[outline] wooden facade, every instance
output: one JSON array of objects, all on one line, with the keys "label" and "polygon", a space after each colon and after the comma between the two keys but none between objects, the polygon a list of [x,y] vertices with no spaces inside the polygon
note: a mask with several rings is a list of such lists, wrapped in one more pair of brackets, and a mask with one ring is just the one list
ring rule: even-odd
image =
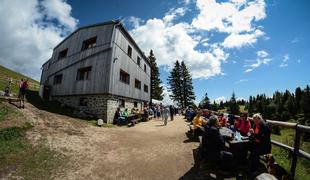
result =
[{"label": "wooden facade", "polygon": [[[123,97],[140,101],[147,102],[150,100],[150,65],[147,59],[135,42],[119,21],[111,21],[103,23],[79,28],[75,31],[54,48],[53,55],[42,67],[41,86],[49,87],[49,97],[52,99],[56,97],[77,96],[104,95],[112,95],[118,97]],[[123,83],[121,75],[121,71],[129,75],[128,83]],[[139,80],[141,84],[141,89],[136,85]],[[147,87],[147,91],[143,88]]]}]

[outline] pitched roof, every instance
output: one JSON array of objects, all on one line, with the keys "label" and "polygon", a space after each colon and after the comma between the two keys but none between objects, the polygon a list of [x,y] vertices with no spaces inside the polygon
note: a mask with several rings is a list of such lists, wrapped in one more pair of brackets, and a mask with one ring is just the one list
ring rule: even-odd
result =
[{"label": "pitched roof", "polygon": [[81,30],[84,29],[100,26],[110,25],[113,24],[119,28],[131,42],[136,48],[143,57],[147,62],[149,64],[148,58],[145,55],[143,51],[142,51],[134,40],[129,33],[124,27],[120,20],[110,20],[112,21],[108,21],[101,23],[94,24],[81,27],[80,27],[77,29],[64,39],[56,46],[53,48],[56,49],[58,47],[69,38],[76,33]]}]

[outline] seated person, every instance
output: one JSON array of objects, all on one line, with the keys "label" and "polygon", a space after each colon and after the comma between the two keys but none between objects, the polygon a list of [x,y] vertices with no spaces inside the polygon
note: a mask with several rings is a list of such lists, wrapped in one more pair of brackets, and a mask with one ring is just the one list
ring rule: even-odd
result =
[{"label": "seated person", "polygon": [[207,119],[211,116],[208,110],[206,109],[204,110],[203,111],[203,115],[202,116]]},{"label": "seated person", "polygon": [[242,136],[247,136],[251,127],[251,123],[247,116],[247,113],[241,113],[240,118],[236,120],[235,119],[234,126],[235,130],[239,131]]},{"label": "seated person", "polygon": [[254,125],[253,129],[250,129],[250,132],[253,138],[253,145],[250,152],[250,158],[249,156],[250,163],[250,167],[252,171],[252,172],[257,171],[257,170],[259,166],[259,156],[262,155],[271,153],[271,147],[270,130],[260,114],[258,113],[253,115]]},{"label": "seated person", "polygon": [[209,124],[209,128],[207,128],[203,136],[202,141],[202,150],[204,158],[209,162],[215,163],[226,169],[226,170],[232,168],[233,162],[233,156],[230,152],[226,151],[224,151],[225,145],[224,140],[219,131],[220,125],[217,116],[210,116],[208,124]]},{"label": "seated person", "polygon": [[121,114],[120,108],[117,108],[117,112],[116,110],[114,117],[114,120],[117,121],[118,124],[123,124],[121,123],[125,121],[125,117],[122,117],[122,112]]},{"label": "seated person", "polygon": [[219,120],[219,124],[220,122],[221,127],[226,127],[227,125],[227,120],[224,116],[223,113],[220,113],[218,118]]},{"label": "seated person", "polygon": [[129,116],[129,113],[127,107],[123,113],[122,111],[122,117],[126,117],[125,118]]},{"label": "seated person", "polygon": [[193,122],[193,126],[194,136],[196,139],[197,137],[202,135],[203,131],[200,129],[204,126],[202,125],[206,125],[207,123],[207,121],[203,119],[201,115],[203,114],[200,112],[198,112],[196,116],[194,118],[192,122]]}]

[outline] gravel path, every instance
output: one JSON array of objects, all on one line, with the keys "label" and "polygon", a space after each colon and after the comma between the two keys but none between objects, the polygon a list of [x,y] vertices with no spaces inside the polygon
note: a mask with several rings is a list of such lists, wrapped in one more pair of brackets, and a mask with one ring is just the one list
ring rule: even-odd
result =
[{"label": "gravel path", "polygon": [[27,104],[23,112],[35,126],[33,130],[28,133],[28,138],[35,144],[44,141],[50,148],[60,152],[68,156],[69,160],[62,170],[56,173],[53,179],[132,179],[136,180],[141,179],[169,180],[178,179],[185,175],[193,166],[193,149],[197,148],[198,143],[184,143],[183,141],[187,139],[185,133],[188,129],[187,125],[182,116],[177,116],[174,121],[169,121],[167,126],[162,126],[163,121],[154,119],[147,122],[142,122],[131,128],[124,127],[108,128],[102,128],[96,127],[86,122],[65,116],[51,113],[37,109],[30,104]]}]

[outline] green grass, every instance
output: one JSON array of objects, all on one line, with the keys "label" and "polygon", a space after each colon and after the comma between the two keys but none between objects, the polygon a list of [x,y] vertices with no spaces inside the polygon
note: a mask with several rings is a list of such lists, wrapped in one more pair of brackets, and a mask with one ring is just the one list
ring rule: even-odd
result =
[{"label": "green grass", "polygon": [[[11,89],[12,93],[18,94],[19,88],[19,80],[23,78],[24,79],[28,79],[29,85],[29,89],[34,90],[38,89],[39,83],[39,82],[33,79],[22,74],[9,69],[4,67],[0,65],[0,90],[4,91],[5,88],[8,84],[7,77],[9,77],[13,79],[12,85]],[[36,84],[36,88],[34,88],[33,84]]]},{"label": "green grass", "polygon": [[[31,130],[33,127],[29,122],[18,124],[4,128],[0,128],[0,178],[5,177],[10,173],[14,176],[22,177],[24,179],[48,179],[57,171],[66,163],[67,157],[42,145],[44,143],[40,143],[34,147],[31,143],[25,136],[27,131]],[[0,119],[1,117],[0,125],[8,123],[12,118],[15,118],[18,112],[11,107],[1,102],[0,103]]]},{"label": "green grass", "polygon": [[7,119],[9,115],[16,116],[14,115],[20,114],[19,112],[8,106],[7,105],[0,102],[0,122],[5,120]]},{"label": "green grass", "polygon": [[[287,151],[279,147],[273,145],[272,148],[272,153],[274,156],[276,160],[276,162],[286,169],[289,173],[290,169],[291,163],[291,157]],[[295,178],[297,180],[310,180],[310,162],[303,158],[299,157],[297,163],[296,173]],[[295,135],[295,133],[293,129],[282,129],[281,131],[281,135],[278,135],[272,134],[272,139],[282,143],[290,146],[293,147]],[[301,145],[300,148],[305,151],[309,153],[310,153],[310,142],[307,142],[301,141]]]}]

